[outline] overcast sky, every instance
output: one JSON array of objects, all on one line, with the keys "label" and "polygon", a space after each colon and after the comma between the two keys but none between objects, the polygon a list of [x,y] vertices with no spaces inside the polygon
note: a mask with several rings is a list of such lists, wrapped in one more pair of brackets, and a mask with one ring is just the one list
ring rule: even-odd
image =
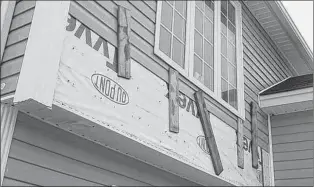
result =
[{"label": "overcast sky", "polygon": [[291,18],[292,18],[296,26],[297,26],[303,37],[306,41],[313,53],[313,1],[282,1]]}]

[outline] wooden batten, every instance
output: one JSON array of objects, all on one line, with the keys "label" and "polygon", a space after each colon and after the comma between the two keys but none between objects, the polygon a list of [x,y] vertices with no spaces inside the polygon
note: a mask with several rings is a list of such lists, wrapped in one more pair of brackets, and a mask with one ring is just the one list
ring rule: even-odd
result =
[{"label": "wooden batten", "polygon": [[1,186],[2,184],[5,170],[8,157],[11,144],[15,125],[18,111],[17,108],[14,107],[10,105],[1,103]]},{"label": "wooden batten", "polygon": [[243,120],[239,118],[238,117],[237,134],[237,163],[239,168],[244,169],[244,156],[243,139]]},{"label": "wooden batten", "polygon": [[170,67],[169,74],[169,131],[171,132],[178,133],[179,131],[179,107],[178,103],[177,98],[179,94],[179,89],[178,72],[175,70],[171,68]]},{"label": "wooden batten", "polygon": [[223,168],[219,153],[215,139],[212,128],[210,120],[210,115],[208,111],[207,110],[204,98],[203,93],[200,89],[194,94],[196,101],[196,103],[200,117],[201,122],[206,141],[207,146],[209,149],[210,155],[213,162],[214,170],[215,170],[215,174],[218,175],[223,171]]},{"label": "wooden batten", "polygon": [[131,19],[130,10],[127,9],[119,5],[118,10],[118,76],[130,79],[131,75],[131,59],[130,38],[130,34],[131,30],[130,23]]},{"label": "wooden batten", "polygon": [[257,144],[258,138],[258,132],[257,115],[257,107],[255,103],[251,102],[250,107],[251,105],[251,123],[252,129],[251,127],[252,135],[252,164],[253,168],[258,168],[258,142]]}]

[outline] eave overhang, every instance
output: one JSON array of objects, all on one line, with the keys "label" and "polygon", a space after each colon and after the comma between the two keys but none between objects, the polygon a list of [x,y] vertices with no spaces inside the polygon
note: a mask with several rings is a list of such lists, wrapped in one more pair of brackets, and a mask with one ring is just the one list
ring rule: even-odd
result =
[{"label": "eave overhang", "polygon": [[284,7],[281,1],[245,1],[245,3],[249,9],[275,44],[278,49],[282,55],[287,61],[288,64],[290,64],[294,75],[292,76],[307,74],[312,73],[314,69],[313,62],[313,53],[307,44],[285,8]]}]

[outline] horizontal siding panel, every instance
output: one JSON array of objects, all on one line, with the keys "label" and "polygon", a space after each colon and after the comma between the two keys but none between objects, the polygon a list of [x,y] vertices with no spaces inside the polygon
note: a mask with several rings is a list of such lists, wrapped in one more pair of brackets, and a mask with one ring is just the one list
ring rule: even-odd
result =
[{"label": "horizontal siding panel", "polygon": [[70,175],[74,177],[79,177],[79,178],[88,180],[104,185],[108,185],[131,186],[149,186],[149,185],[126,177],[97,167],[91,166],[80,161],[70,158],[59,155],[41,148],[37,147],[31,145],[17,140],[13,140],[11,147],[10,153],[10,157],[26,161],[29,163],[35,164],[45,168],[49,168],[57,172]]},{"label": "horizontal siding panel", "polygon": [[281,180],[277,180],[276,179],[275,186],[283,186],[281,187],[288,186],[286,187],[291,186],[304,186],[304,187],[306,186],[313,187],[314,183],[313,182],[313,178],[304,178],[300,179],[293,179]]},{"label": "horizontal siding panel", "polygon": [[26,0],[28,1],[23,0],[25,1],[19,1],[16,5],[14,12],[14,14],[12,15],[16,16],[29,10],[30,9],[35,7],[36,1],[32,0]]},{"label": "horizontal siding panel", "polygon": [[27,183],[17,180],[12,179],[10,178],[4,177],[2,185],[4,187],[32,187],[36,186],[37,187],[38,185],[31,184]]},{"label": "horizontal siding panel", "polygon": [[53,171],[49,169],[43,168],[34,164],[27,163],[23,161],[18,160],[11,158],[9,158],[7,163],[6,176],[13,179],[17,179],[28,183],[43,186],[103,186],[100,184],[98,184],[87,181],[54,171]]},{"label": "horizontal siding panel", "polygon": [[298,125],[308,123],[313,123],[313,110],[309,110],[311,111],[305,111],[301,112],[291,113],[283,115],[273,116],[271,117],[272,125],[273,128],[282,126],[293,125]]},{"label": "horizontal siding panel", "polygon": [[151,8],[146,4],[142,1],[129,1],[130,3],[147,17],[154,23],[156,22],[156,15],[155,11],[151,10]]},{"label": "horizontal siding panel", "polygon": [[313,123],[307,123],[303,124],[295,125],[286,126],[276,127],[272,128],[272,134],[273,136],[280,135],[290,134],[295,133],[310,132],[314,132],[314,127]]},{"label": "horizontal siding panel", "polygon": [[305,169],[313,167],[314,163],[313,165],[314,160],[312,159],[307,159],[303,160],[287,161],[283,161],[274,163],[274,170],[277,171],[282,170],[301,169]]},{"label": "horizontal siding panel", "polygon": [[10,31],[12,31],[16,29],[31,23],[33,17],[34,9],[34,8],[31,9],[18,15],[14,17],[13,18],[11,24]]},{"label": "horizontal siding panel", "polygon": [[3,90],[1,90],[1,94],[2,96],[8,94],[9,94],[15,91],[16,89],[16,88],[18,81],[19,74],[18,74],[2,79],[1,80],[1,84],[4,83],[5,83],[5,86]]},{"label": "horizontal siding panel", "polygon": [[24,55],[24,53],[26,48],[27,42],[27,40],[24,40],[20,42],[12,45],[8,47],[5,49],[3,57],[2,62],[5,62],[14,58]]},{"label": "horizontal siding panel", "polygon": [[1,65],[1,78],[5,78],[9,76],[14,75],[20,72],[24,56],[20,56],[20,57],[10,60],[2,64]]},{"label": "horizontal siding panel", "polygon": [[275,153],[274,156],[274,160],[275,162],[280,161],[285,161],[298,160],[309,159],[313,159],[313,149],[310,150],[296,151],[295,151],[279,153]]},{"label": "horizontal siding panel", "polygon": [[294,178],[292,179],[299,178],[313,178],[313,169],[299,169],[297,170],[288,170],[280,171],[276,171],[275,176],[275,180],[281,179],[285,179]]},{"label": "horizontal siding panel", "polygon": [[313,149],[314,143],[314,141],[300,141],[302,142],[289,143],[285,143],[273,145],[273,152],[282,152],[293,151],[304,150]]},{"label": "horizontal siding panel", "polygon": [[23,113],[19,113],[18,118],[13,137],[15,139],[41,148],[45,148],[45,150],[54,152],[56,154],[79,161],[84,162],[85,164],[121,174],[121,175],[144,182],[151,185],[170,186],[178,184],[195,186],[195,184],[154,167],[119,153],[84,139],[60,129],[30,117]]},{"label": "horizontal siding panel", "polygon": [[23,40],[27,39],[29,35],[30,29],[31,24],[28,24],[18,29],[11,32],[10,33],[8,37],[6,46],[9,46]]},{"label": "horizontal siding panel", "polygon": [[273,144],[285,143],[298,142],[306,141],[310,141],[314,140],[314,136],[313,132],[307,132],[305,133],[298,133],[294,134],[284,135],[273,136],[272,140],[273,142]]},{"label": "horizontal siding panel", "polygon": [[154,0],[151,1],[141,0],[155,12],[157,11],[157,2]]}]

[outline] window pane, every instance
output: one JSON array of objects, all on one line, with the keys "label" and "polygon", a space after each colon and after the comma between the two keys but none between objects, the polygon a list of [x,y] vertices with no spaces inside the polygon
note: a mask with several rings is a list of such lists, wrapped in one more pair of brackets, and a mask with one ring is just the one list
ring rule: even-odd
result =
[{"label": "window pane", "polygon": [[228,64],[226,59],[222,56],[221,57],[221,73],[222,77],[226,79],[227,81],[228,79]]},{"label": "window pane", "polygon": [[201,8],[199,9],[203,11],[204,11],[204,1],[202,0],[196,0],[195,2],[197,7]]},{"label": "window pane", "polygon": [[159,46],[160,50],[166,54],[167,56],[171,57],[171,35],[162,25],[160,28],[160,37]]},{"label": "window pane", "polygon": [[236,87],[237,79],[236,74],[237,76],[236,71],[236,67],[235,67],[229,63],[229,82],[235,87]]},{"label": "window pane", "polygon": [[235,108],[237,109],[237,92],[236,88],[235,88],[230,85],[229,86],[230,90],[229,91],[229,104]]},{"label": "window pane", "polygon": [[225,15],[227,16],[227,1],[223,0],[222,2],[221,0],[221,12]]},{"label": "window pane", "polygon": [[227,21],[226,17],[221,14],[221,23],[222,21],[221,28],[221,32],[226,35],[227,35]]},{"label": "window pane", "polygon": [[166,0],[172,5],[174,5],[174,1],[172,0]]},{"label": "window pane", "polygon": [[186,15],[186,1],[175,1],[175,6],[176,10],[180,12],[180,14],[184,16],[185,19]]},{"label": "window pane", "polygon": [[233,5],[228,1],[228,18],[231,22],[232,23],[235,25],[235,9]]},{"label": "window pane", "polygon": [[202,59],[203,57],[203,39],[201,35],[196,31],[195,31],[194,46],[194,50]]},{"label": "window pane", "polygon": [[221,34],[221,53],[225,56],[227,57],[227,41],[226,37]]},{"label": "window pane", "polygon": [[173,40],[173,52],[172,59],[183,68],[184,68],[184,44],[183,44],[176,39],[176,37],[174,37]]},{"label": "window pane", "polygon": [[[213,14],[214,16],[213,11],[214,9],[209,7],[207,4],[209,4],[207,2],[210,2],[208,1],[204,1],[206,2],[205,11],[205,15],[212,21],[213,21]],[[212,2],[211,4],[213,4]]]},{"label": "window pane", "polygon": [[173,10],[172,8],[168,3],[164,2],[163,1],[162,6],[161,19],[161,23],[165,26],[171,31],[172,29],[172,20]]},{"label": "window pane", "polygon": [[213,51],[213,46],[209,43],[206,41],[204,41],[204,58],[205,62],[209,64],[211,66],[213,66],[213,60],[214,56]]},{"label": "window pane", "polygon": [[205,28],[204,34],[206,39],[210,41],[212,44],[213,42],[213,24],[206,18],[205,17],[204,30]]},{"label": "window pane", "polygon": [[175,10],[174,25],[174,31],[173,31],[175,35],[176,36],[184,42],[185,42],[185,21]]},{"label": "window pane", "polygon": [[235,46],[233,45],[229,42],[228,43],[228,59],[231,63],[235,65],[236,63],[236,55]]},{"label": "window pane", "polygon": [[210,67],[205,64],[204,69],[204,82],[205,86],[209,88],[209,89],[213,91],[213,81],[214,77],[213,75],[213,71]]},{"label": "window pane", "polygon": [[203,33],[203,15],[199,9],[197,8],[195,8],[195,27],[202,35]]},{"label": "window pane", "polygon": [[193,76],[197,79],[201,81],[202,81],[202,64],[203,64],[201,60],[202,59],[199,59],[195,54],[194,56],[194,72]]},{"label": "window pane", "polygon": [[204,7],[209,7],[213,12],[214,8],[214,1],[209,0],[205,0],[205,4],[206,6]]},{"label": "window pane", "polygon": [[223,100],[227,102],[228,102],[228,83],[223,79],[221,79],[221,84],[222,84],[221,88],[222,92],[221,95]]},{"label": "window pane", "polygon": [[228,28],[228,38],[231,43],[232,41],[232,44],[235,44],[236,39],[235,36],[236,31],[234,26],[231,25],[229,21]]}]

